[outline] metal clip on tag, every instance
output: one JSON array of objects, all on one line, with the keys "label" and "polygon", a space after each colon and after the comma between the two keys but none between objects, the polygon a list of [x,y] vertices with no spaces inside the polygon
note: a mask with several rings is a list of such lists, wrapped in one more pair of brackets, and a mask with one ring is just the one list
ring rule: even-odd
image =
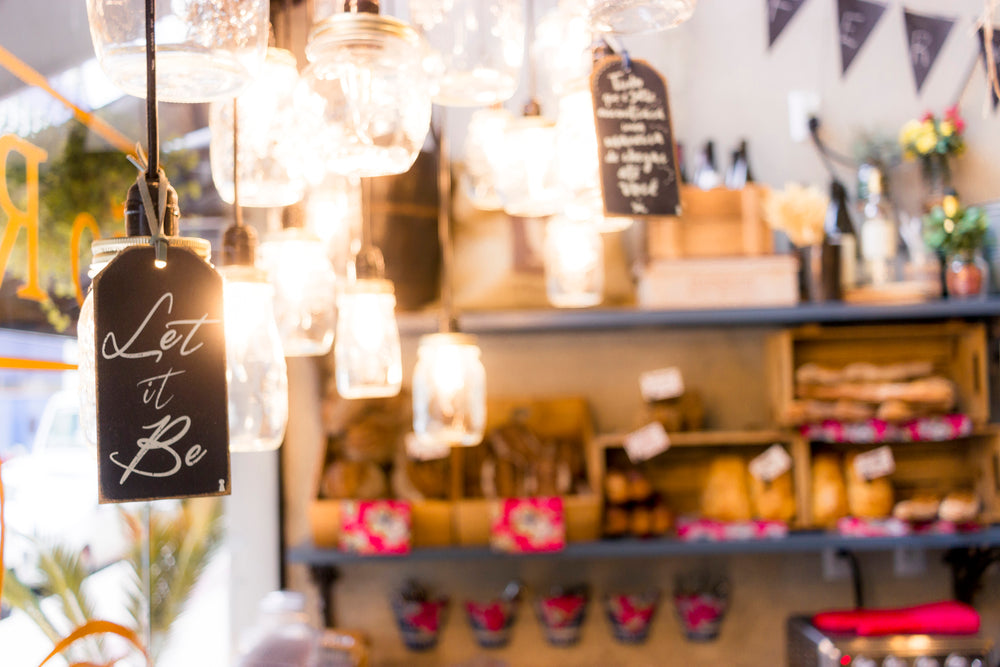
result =
[{"label": "metal clip on tag", "polygon": [[157,168],[158,196],[158,208],[154,212],[152,200],[146,175],[148,161],[142,147],[137,144],[136,149],[137,160],[131,156],[127,157],[140,171],[137,181],[147,219],[150,223],[151,238],[150,242],[155,251],[155,260],[156,266],[161,268],[166,265],[169,242],[163,232],[163,223],[166,211],[167,197],[169,182],[162,167]]}]

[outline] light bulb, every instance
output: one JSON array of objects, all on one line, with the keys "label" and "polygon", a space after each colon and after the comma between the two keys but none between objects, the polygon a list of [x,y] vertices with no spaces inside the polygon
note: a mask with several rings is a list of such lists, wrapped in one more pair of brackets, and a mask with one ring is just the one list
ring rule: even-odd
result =
[{"label": "light bulb", "polygon": [[[299,77],[293,53],[283,49],[269,48],[261,74],[248,89],[237,98],[239,130],[238,147],[240,205],[250,207],[278,207],[293,204],[303,197],[306,183],[305,162],[301,157],[308,150],[293,102],[293,93]],[[233,105],[231,101],[213,103],[209,112],[210,142],[210,161],[213,180],[221,198],[228,203],[233,204]]]},{"label": "light bulb", "polygon": [[336,340],[334,348],[336,386],[341,396],[351,399],[395,396],[400,391],[402,376],[400,339],[394,311],[395,301],[392,282],[380,279],[359,279],[343,289],[338,299],[338,320]]},{"label": "light bulb", "polygon": [[586,307],[599,304],[603,298],[604,272],[603,242],[600,233],[595,226],[560,217],[554,217],[547,223],[544,256],[547,295],[550,302],[557,307]]},{"label": "light bulb", "polygon": [[230,450],[234,452],[266,451],[278,449],[283,439],[288,418],[288,390],[286,366],[272,306],[273,288],[267,281],[264,272],[252,266],[232,265],[220,268],[224,281],[224,307],[228,389]]},{"label": "light bulb", "polygon": [[339,278],[346,279],[348,267],[356,253],[360,250],[360,239],[363,220],[360,179],[328,174],[320,186],[311,189],[306,200],[305,211],[305,228],[322,242]]},{"label": "light bulb", "polygon": [[462,175],[463,184],[473,206],[481,210],[498,210],[502,208],[502,203],[496,190],[494,173],[498,170],[499,162],[504,143],[504,134],[507,123],[513,120],[513,116],[503,108],[488,108],[475,111],[470,118],[465,141],[465,170]]},{"label": "light bulb", "polygon": [[481,361],[481,354],[473,336],[453,333],[439,333],[423,336],[420,341],[413,379],[413,403],[414,433],[418,441],[430,447],[445,442],[455,446],[474,446],[483,440],[486,416],[485,370]]},{"label": "light bulb", "polygon": [[275,291],[274,312],[285,356],[306,356],[323,355],[329,352],[333,342],[336,318],[336,276],[321,242],[300,228],[289,227],[268,235],[259,248],[260,265],[266,272]]}]

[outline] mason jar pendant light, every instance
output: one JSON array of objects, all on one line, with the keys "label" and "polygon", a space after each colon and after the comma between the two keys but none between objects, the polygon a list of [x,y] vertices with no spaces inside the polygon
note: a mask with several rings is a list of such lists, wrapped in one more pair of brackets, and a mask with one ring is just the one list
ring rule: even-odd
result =
[{"label": "mason jar pendant light", "polygon": [[457,332],[453,312],[451,277],[452,252],[450,227],[451,181],[444,117],[443,107],[439,144],[439,204],[438,227],[442,253],[442,303],[441,332],[421,337],[412,381],[413,423],[416,446],[435,452],[445,443],[452,446],[473,446],[482,441],[486,420],[486,374],[475,337]]},{"label": "mason jar pendant light", "polygon": [[500,210],[503,206],[496,189],[494,173],[497,173],[507,124],[514,118],[508,111],[498,105],[475,111],[470,117],[465,140],[465,168],[462,173],[462,185],[473,206],[480,210],[491,211]]},{"label": "mason jar pendant light", "polygon": [[355,277],[342,289],[338,299],[338,321],[334,352],[336,386],[339,394],[346,399],[371,398],[396,396],[400,391],[402,379],[401,345],[395,314],[395,300],[393,283],[385,278],[384,257],[372,241],[371,207],[369,201],[370,184],[363,181],[365,222],[362,235],[362,246],[354,261]]},{"label": "mason jar pendant light", "polygon": [[[158,3],[155,31],[157,60],[156,82],[158,99],[168,102],[195,103],[229,99],[243,91],[259,73],[267,45],[269,9],[268,0],[184,0]],[[128,94],[143,98],[146,93],[144,0],[87,0],[88,22],[98,62],[111,81]]]},{"label": "mason jar pendant light", "polygon": [[[259,77],[237,99],[240,117],[239,155],[241,204],[250,207],[280,207],[292,204],[302,199],[307,184],[302,154],[308,149],[293,105],[293,96],[298,77],[295,56],[289,51],[270,46]],[[234,105],[229,101],[212,103],[209,116],[211,169],[213,180],[221,198],[228,203],[234,203],[233,145]]]},{"label": "mason jar pendant light", "polygon": [[547,297],[552,305],[562,308],[579,308],[597,305],[602,301],[604,284],[604,247],[600,231],[593,224],[573,220],[563,216],[554,216],[546,223],[546,236],[544,246],[544,266]]},{"label": "mason jar pendant light", "polygon": [[283,210],[283,228],[267,234],[259,249],[260,266],[267,272],[268,278],[275,290],[274,311],[285,356],[308,356],[325,355],[330,351],[334,337],[336,318],[336,276],[322,243],[303,228],[303,213],[298,204]]},{"label": "mason jar pendant light", "polygon": [[562,212],[567,218],[592,224],[601,232],[612,232],[624,230],[632,224],[632,217],[605,216],[601,188],[597,138],[589,80],[579,79],[567,88],[567,92],[560,97],[556,127],[557,164],[560,186],[565,198]]},{"label": "mason jar pendant light", "polygon": [[697,0],[586,0],[589,21],[594,30],[598,32],[622,35],[648,33],[672,28],[690,19],[695,10]]},{"label": "mason jar pendant light", "polygon": [[[281,446],[288,419],[288,393],[287,370],[273,308],[274,291],[265,272],[255,266],[257,240],[255,231],[244,224],[240,204],[240,180],[238,176],[233,181],[234,224],[226,229],[223,236],[223,261],[219,272],[223,277],[223,288],[227,369],[230,452],[271,451]],[[233,173],[240,174],[240,131],[238,102],[235,98],[232,102],[232,115]]]},{"label": "mason jar pendant light", "polygon": [[407,171],[414,163],[428,131],[431,113],[430,81],[423,65],[427,52],[426,44],[417,32],[405,23],[378,13],[378,3],[371,0],[347,0],[344,12],[333,15],[314,25],[305,51],[310,64],[303,73],[296,94],[296,103],[303,114],[314,152],[325,157],[325,169],[338,174],[368,177],[397,174]]},{"label": "mason jar pendant light", "polygon": [[426,62],[434,78],[434,103],[448,106],[481,106],[508,100],[517,89],[523,57],[525,25],[520,0],[453,0],[443,3],[438,0],[409,0],[410,15],[415,27],[424,35],[432,50]]}]

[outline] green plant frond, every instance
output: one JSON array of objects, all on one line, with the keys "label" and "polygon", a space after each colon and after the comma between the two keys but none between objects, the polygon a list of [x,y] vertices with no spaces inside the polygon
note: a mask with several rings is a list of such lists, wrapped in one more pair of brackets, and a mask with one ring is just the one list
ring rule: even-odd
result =
[{"label": "green plant frond", "polygon": [[41,606],[41,598],[28,586],[21,581],[12,569],[5,572],[1,598],[13,607],[25,613],[54,644],[61,638],[61,634],[43,610]]}]

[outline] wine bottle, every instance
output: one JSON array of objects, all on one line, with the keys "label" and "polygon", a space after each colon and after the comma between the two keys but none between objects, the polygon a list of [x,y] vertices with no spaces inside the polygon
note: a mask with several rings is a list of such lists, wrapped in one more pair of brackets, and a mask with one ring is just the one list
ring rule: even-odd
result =
[{"label": "wine bottle", "polygon": [[847,199],[846,187],[838,179],[831,182],[830,201],[825,221],[825,233],[830,242],[840,247],[840,283],[842,291],[846,291],[855,287],[857,283],[857,242],[854,224],[851,217]]},{"label": "wine bottle", "polygon": [[719,186],[721,181],[719,173],[716,166],[714,154],[714,142],[711,140],[707,140],[702,149],[694,176],[694,183],[699,189],[709,190]]}]

